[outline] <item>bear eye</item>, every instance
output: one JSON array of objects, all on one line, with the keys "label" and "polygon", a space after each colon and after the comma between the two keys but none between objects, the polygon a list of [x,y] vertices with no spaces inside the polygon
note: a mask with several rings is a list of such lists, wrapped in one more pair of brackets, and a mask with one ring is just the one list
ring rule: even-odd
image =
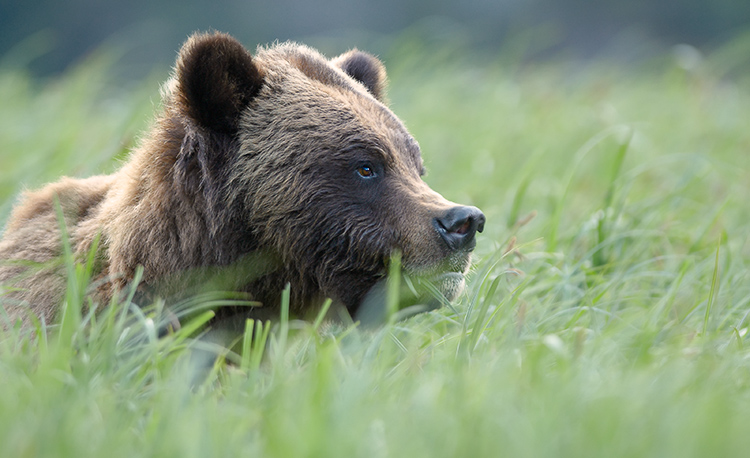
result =
[{"label": "bear eye", "polygon": [[371,165],[367,164],[358,167],[356,171],[359,176],[363,178],[373,178],[377,175],[374,169]]}]

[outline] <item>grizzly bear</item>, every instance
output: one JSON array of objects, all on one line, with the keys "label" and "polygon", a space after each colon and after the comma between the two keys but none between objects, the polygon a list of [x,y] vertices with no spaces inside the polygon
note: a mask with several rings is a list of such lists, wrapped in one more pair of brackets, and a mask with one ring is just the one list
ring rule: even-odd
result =
[{"label": "grizzly bear", "polygon": [[253,55],[226,33],[194,34],[181,48],[172,76],[163,88],[162,113],[126,163],[115,174],[81,179],[66,178],[24,195],[12,212],[0,244],[0,301],[11,321],[28,323],[30,312],[48,323],[54,321],[65,296],[66,284],[61,227],[65,227],[75,258],[83,261],[95,247],[96,266],[89,293],[94,303],[104,305],[121,299],[141,268],[137,290],[142,300],[173,296],[207,275],[224,272],[219,288],[240,291],[260,305],[247,314],[278,310],[282,290],[290,284],[290,311],[302,316],[328,298],[355,314],[369,292],[385,278],[392,255],[399,252],[404,273],[429,279],[446,300],[453,300],[462,288],[477,233],[482,231],[486,219],[478,208],[453,204],[431,189],[423,181],[424,168],[418,144],[385,103],[386,73],[380,60],[355,49],[329,61],[312,48],[288,42],[260,48]]}]

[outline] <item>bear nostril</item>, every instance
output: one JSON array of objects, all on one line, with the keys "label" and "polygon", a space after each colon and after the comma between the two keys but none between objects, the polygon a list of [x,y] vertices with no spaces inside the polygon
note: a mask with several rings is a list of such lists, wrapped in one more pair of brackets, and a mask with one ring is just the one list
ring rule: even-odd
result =
[{"label": "bear nostril", "polygon": [[462,235],[466,234],[469,230],[471,226],[471,220],[467,220],[464,224],[459,227],[455,232],[457,234]]},{"label": "bear nostril", "polygon": [[483,213],[475,207],[459,206],[450,209],[440,217],[435,218],[434,223],[437,230],[441,237],[452,250],[473,250],[475,243],[475,236],[476,232],[480,232],[484,229],[485,217]]}]

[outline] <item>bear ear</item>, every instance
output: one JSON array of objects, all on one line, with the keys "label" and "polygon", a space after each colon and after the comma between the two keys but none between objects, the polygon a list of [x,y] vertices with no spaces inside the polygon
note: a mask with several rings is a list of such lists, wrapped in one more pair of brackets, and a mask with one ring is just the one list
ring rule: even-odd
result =
[{"label": "bear ear", "polygon": [[234,134],[238,128],[239,117],[242,111],[258,93],[263,83],[263,76],[255,64],[249,52],[236,40],[227,34],[217,33],[195,34],[189,38],[180,51],[175,70],[177,101],[184,113],[201,127]]},{"label": "bear ear", "polygon": [[338,67],[351,77],[364,85],[375,98],[382,101],[385,95],[387,80],[385,68],[381,61],[370,54],[354,49],[333,59],[331,63]]}]

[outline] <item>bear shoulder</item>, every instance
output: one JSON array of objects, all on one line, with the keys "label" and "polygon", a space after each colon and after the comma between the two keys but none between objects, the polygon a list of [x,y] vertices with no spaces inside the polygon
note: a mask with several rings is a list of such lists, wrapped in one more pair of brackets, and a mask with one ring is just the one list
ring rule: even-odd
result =
[{"label": "bear shoulder", "polygon": [[79,179],[64,177],[58,181],[47,185],[38,190],[26,191],[14,208],[10,216],[6,229],[6,236],[11,233],[33,224],[38,220],[42,220],[46,222],[51,218],[56,219],[55,201],[59,202],[60,207],[67,220],[77,221],[86,217],[90,210],[103,200],[113,181],[113,175],[98,175],[89,178]]}]

